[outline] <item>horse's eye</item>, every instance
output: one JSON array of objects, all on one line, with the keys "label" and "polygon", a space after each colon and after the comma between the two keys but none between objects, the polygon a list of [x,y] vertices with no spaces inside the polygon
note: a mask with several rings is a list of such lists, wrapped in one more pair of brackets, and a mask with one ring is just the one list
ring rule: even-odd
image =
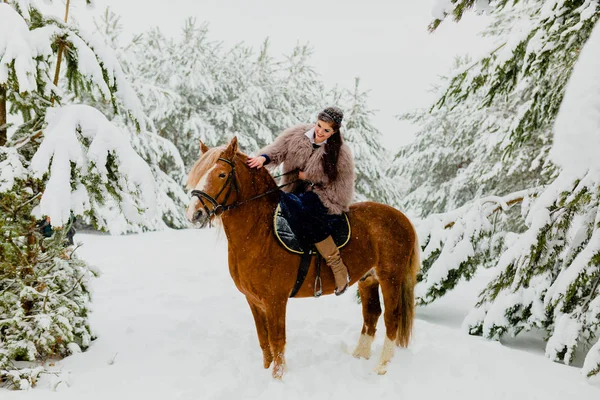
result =
[{"label": "horse's eye", "polygon": [[227,175],[225,173],[221,173],[220,175],[219,173],[219,178],[223,178],[222,179],[226,177]]}]

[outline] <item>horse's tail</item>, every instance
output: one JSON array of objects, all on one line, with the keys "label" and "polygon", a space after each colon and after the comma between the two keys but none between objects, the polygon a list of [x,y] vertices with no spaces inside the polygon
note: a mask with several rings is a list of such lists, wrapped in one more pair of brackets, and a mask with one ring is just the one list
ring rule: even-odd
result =
[{"label": "horse's tail", "polygon": [[401,291],[399,299],[399,322],[396,343],[402,347],[407,347],[411,338],[415,309],[414,288],[416,284],[416,277],[420,268],[421,260],[420,254],[421,250],[416,232],[413,225],[414,238],[415,242],[408,266],[407,270],[401,284]]}]

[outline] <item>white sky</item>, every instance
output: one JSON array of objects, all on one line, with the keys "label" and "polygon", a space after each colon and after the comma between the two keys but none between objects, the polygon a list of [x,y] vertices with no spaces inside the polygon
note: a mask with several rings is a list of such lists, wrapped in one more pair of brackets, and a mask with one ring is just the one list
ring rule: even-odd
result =
[{"label": "white sky", "polygon": [[[196,17],[199,22],[208,21],[210,25],[209,32],[211,39],[230,45],[243,41],[257,49],[266,37],[270,38],[272,54],[277,57],[290,52],[296,43],[310,43],[315,50],[311,63],[329,88],[337,84],[346,87],[352,87],[355,77],[360,77],[363,90],[370,90],[370,106],[378,111],[374,119],[375,126],[384,134],[384,145],[393,150],[412,139],[415,128],[409,124],[397,121],[395,115],[429,105],[433,99],[429,89],[438,75],[446,72],[456,54],[480,54],[486,43],[475,35],[485,23],[482,18],[470,16],[459,24],[448,21],[434,34],[428,34],[427,27],[430,21],[433,0],[306,0],[293,2],[276,0],[95,0],[96,11],[100,12],[109,5],[121,18],[127,32],[138,33],[157,25],[168,35],[178,35],[186,17]],[[72,15],[83,14],[83,0],[75,0]]]}]

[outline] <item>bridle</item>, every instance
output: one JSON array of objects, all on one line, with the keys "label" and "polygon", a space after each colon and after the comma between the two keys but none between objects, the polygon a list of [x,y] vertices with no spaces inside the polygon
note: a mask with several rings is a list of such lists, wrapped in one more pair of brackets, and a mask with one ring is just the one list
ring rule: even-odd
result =
[{"label": "bridle", "polygon": [[[239,207],[244,204],[251,201],[268,195],[278,191],[283,187],[296,183],[298,180],[293,181],[276,187],[276,188],[252,197],[243,201],[239,201],[240,193],[239,187],[236,175],[235,165],[233,161],[223,158],[218,158],[217,162],[220,161],[224,162],[230,166],[231,168],[226,180],[221,189],[214,197],[201,190],[192,190],[190,195],[197,197],[201,203],[206,213],[207,219],[210,223],[212,216],[218,217],[224,212]],[[233,190],[236,192],[236,201],[231,204],[227,204]],[[226,189],[227,189],[224,200],[220,203],[217,200]],[[274,177],[276,178],[298,172],[294,170]],[[211,204],[213,208],[210,210],[207,206],[207,202]]]}]

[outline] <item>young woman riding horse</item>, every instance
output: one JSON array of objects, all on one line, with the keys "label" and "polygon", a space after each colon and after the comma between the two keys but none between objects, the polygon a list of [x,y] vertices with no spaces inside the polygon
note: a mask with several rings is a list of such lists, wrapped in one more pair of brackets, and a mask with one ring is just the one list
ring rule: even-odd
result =
[{"label": "young woman riding horse", "polygon": [[274,143],[259,151],[260,156],[249,158],[247,164],[253,168],[260,168],[264,165],[270,164],[276,166],[283,163],[284,174],[299,169],[298,177],[301,181],[293,185],[284,187],[281,197],[282,209],[295,235],[305,246],[314,244],[317,249],[333,272],[336,283],[335,295],[339,295],[345,292],[350,281],[348,271],[341,258],[338,248],[332,239],[329,222],[332,216],[347,212],[353,197],[355,176],[353,156],[347,145],[343,144],[340,129],[343,118],[342,110],[336,107],[329,107],[318,114],[317,122],[314,126],[305,124],[293,127],[283,132]]},{"label": "young woman riding horse", "polygon": [[[280,193],[274,180],[265,168],[257,169],[248,166],[249,157],[239,151],[235,136],[228,145],[210,149],[201,143],[202,155],[189,173],[187,185],[193,196],[185,214],[191,222],[220,218],[228,241],[228,261],[230,274],[238,289],[246,298],[254,317],[259,343],[263,353],[263,367],[268,368],[273,364],[272,376],[281,379],[285,370],[286,317],[287,303],[296,282],[296,274],[293,268],[298,265],[298,255],[282,247],[274,234],[273,217],[280,200]],[[348,268],[351,285],[357,281],[362,304],[363,324],[361,334],[353,356],[369,359],[378,321],[382,311],[379,292],[383,295],[385,334],[383,349],[375,371],[384,374],[394,354],[395,345],[406,347],[411,336],[414,313],[414,288],[420,264],[420,250],[415,230],[406,216],[394,208],[374,202],[362,202],[350,205],[347,215],[352,229],[351,240],[340,250]],[[321,183],[331,186],[340,179],[354,181],[353,173],[340,175],[349,170],[341,168],[346,146],[341,146],[338,161],[338,178],[331,180],[316,173],[320,163],[290,165],[285,168],[304,168],[305,178],[316,180],[312,190],[327,209],[335,213],[342,212],[347,206],[349,191],[340,189],[330,192],[316,184]],[[298,291],[296,298],[313,297],[316,275],[316,260],[312,258],[306,282]],[[334,279],[333,274],[322,273],[322,294],[340,293],[348,281]],[[315,127],[317,141],[330,133],[321,130],[335,127],[322,123]],[[271,157],[271,162],[278,162],[285,155],[267,149],[267,156]],[[324,154],[326,148],[316,149],[313,154],[311,142],[311,157]],[[292,132],[283,136],[296,138]],[[326,166],[321,171],[331,171]]]}]

